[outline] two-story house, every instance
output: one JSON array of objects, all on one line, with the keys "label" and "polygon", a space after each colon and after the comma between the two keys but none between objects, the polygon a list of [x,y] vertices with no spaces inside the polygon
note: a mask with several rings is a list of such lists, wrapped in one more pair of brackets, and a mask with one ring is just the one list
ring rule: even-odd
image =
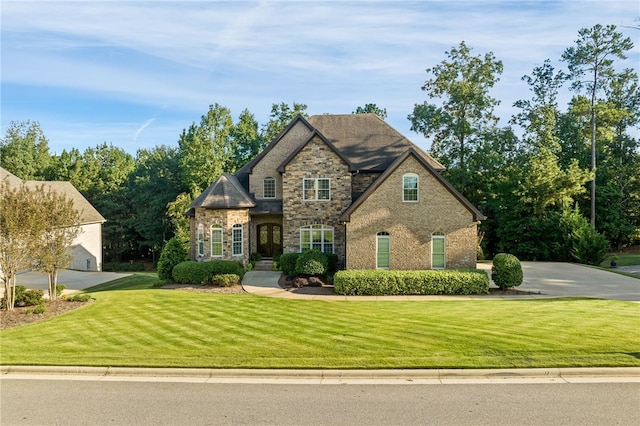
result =
[{"label": "two-story house", "polygon": [[477,252],[477,225],[485,217],[440,175],[443,166],[374,114],[314,115],[308,119],[299,116],[257,156],[234,174],[224,174],[207,188],[190,206],[191,258],[195,260],[232,259],[247,263],[251,252],[267,257],[284,252],[299,252],[315,248],[336,254],[341,265],[348,269],[420,269],[475,268]]}]

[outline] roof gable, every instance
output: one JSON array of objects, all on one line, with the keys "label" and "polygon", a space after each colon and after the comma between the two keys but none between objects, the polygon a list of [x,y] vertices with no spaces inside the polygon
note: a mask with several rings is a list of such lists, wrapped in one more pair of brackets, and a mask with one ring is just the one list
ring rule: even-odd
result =
[{"label": "roof gable", "polygon": [[336,148],[324,135],[317,130],[314,130],[304,143],[302,144],[287,157],[277,169],[278,172],[282,173],[287,164],[295,158],[313,139],[317,137],[325,143],[343,162],[349,166],[349,171],[353,172],[358,169],[339,151]]},{"label": "roof gable", "polygon": [[309,118],[308,122],[316,129],[320,131],[335,147],[345,157],[360,171],[376,171],[381,172],[385,170],[400,156],[409,149],[413,149],[417,154],[435,170],[445,170],[444,166],[438,162],[383,120],[375,114],[339,114],[335,115],[315,115]]},{"label": "roof gable", "polygon": [[47,190],[66,195],[68,199],[72,200],[74,208],[79,212],[80,216],[81,225],[96,223],[103,223],[107,221],[84,196],[68,181],[24,181],[0,166],[0,180],[8,179],[10,188],[15,188],[23,184],[30,189],[34,189],[40,186],[44,186]]},{"label": "roof gable", "polygon": [[295,117],[279,135],[270,142],[268,146],[255,157],[246,164],[236,172],[236,175],[241,174],[247,174],[251,173],[254,166],[282,139],[284,135],[288,133],[296,124],[301,123],[307,127],[312,131],[314,130],[313,126],[300,114]]},{"label": "roof gable", "polygon": [[228,174],[222,174],[219,178],[206,189],[193,201],[189,207],[189,211],[194,208],[199,207],[219,209],[246,208],[251,208],[257,206],[252,198],[241,185],[236,176]]},{"label": "roof gable", "polygon": [[394,173],[397,168],[408,158],[412,156],[427,170],[433,175],[435,179],[445,187],[464,207],[471,212],[476,222],[487,218],[476,208],[460,193],[435,169],[414,149],[410,148],[399,157],[366,189],[364,193],[349,206],[341,215],[341,220],[349,223],[351,214],[390,176]]}]

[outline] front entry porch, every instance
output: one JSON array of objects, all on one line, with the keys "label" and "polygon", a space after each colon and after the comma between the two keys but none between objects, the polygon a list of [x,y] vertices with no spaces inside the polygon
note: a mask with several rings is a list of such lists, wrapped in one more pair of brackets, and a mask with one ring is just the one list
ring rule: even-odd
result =
[{"label": "front entry porch", "polygon": [[282,254],[282,224],[270,222],[257,225],[257,252],[264,257],[270,258],[278,254]]}]

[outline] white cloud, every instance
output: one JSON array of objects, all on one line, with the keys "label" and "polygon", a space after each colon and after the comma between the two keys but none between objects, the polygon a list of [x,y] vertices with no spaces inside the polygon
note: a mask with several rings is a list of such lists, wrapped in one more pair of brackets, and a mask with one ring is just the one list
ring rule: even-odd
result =
[{"label": "white cloud", "polygon": [[[572,45],[580,28],[598,24],[631,24],[640,13],[636,1],[568,1],[521,2],[439,1],[410,2],[396,1],[309,1],[239,2],[183,1],[179,2],[105,1],[62,2],[2,1],[2,84],[20,87],[67,90],[76,98],[116,101],[124,106],[119,119],[116,111],[109,111],[113,127],[93,136],[72,127],[74,122],[96,124],[94,120],[85,118],[81,107],[74,111],[70,100],[60,98],[27,107],[14,98],[3,100],[2,129],[20,113],[33,114],[28,118],[53,117],[50,138],[53,146],[55,135],[65,135],[68,141],[73,130],[87,136],[80,140],[103,138],[121,144],[143,143],[152,133],[159,143],[174,144],[181,129],[205,113],[209,104],[216,102],[230,107],[235,116],[247,107],[261,123],[267,120],[271,103],[296,101],[308,104],[310,113],[348,112],[370,101],[388,109],[390,124],[424,146],[425,142],[410,133],[407,118],[414,104],[426,100],[419,88],[428,77],[425,70],[444,60],[446,51],[463,40],[479,54],[491,51],[504,63],[504,72],[493,94],[503,102],[497,113],[508,119],[513,101],[530,95],[520,77],[548,58],[557,62],[563,50]],[[157,112],[164,104],[182,113],[179,120],[167,112],[146,123],[147,113],[131,113],[140,107]],[[620,28],[637,42],[630,63],[639,64],[639,32]],[[64,113],[45,109],[56,102],[70,102]],[[56,122],[69,127],[58,131]]]}]

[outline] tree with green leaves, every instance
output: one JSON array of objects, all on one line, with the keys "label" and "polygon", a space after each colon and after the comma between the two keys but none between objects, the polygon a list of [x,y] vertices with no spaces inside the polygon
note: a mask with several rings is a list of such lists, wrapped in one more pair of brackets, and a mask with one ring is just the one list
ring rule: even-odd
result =
[{"label": "tree with green leaves", "polygon": [[133,156],[118,147],[106,143],[102,143],[93,148],[87,148],[83,154],[83,163],[80,175],[83,183],[88,186],[78,188],[88,200],[107,220],[103,226],[103,243],[104,249],[103,256],[106,261],[117,261],[136,247],[135,237],[132,232],[129,219],[132,214],[132,205],[135,201],[129,198],[126,188],[130,174],[135,170],[135,161]]},{"label": "tree with green leaves", "polygon": [[179,146],[180,167],[183,172],[183,183],[188,187],[193,186],[199,194],[223,173],[233,171],[233,161],[236,145],[231,136],[234,130],[233,120],[229,109],[216,103],[210,106],[208,112],[202,116],[199,124],[194,123],[180,135]]},{"label": "tree with green leaves", "polygon": [[11,121],[4,137],[0,139],[0,166],[24,180],[45,180],[51,157],[49,152],[48,141],[38,122],[32,121],[21,122]]},{"label": "tree with green leaves", "polygon": [[567,63],[572,81],[572,88],[578,92],[585,90],[589,100],[591,132],[590,136],[591,146],[591,169],[594,174],[591,185],[591,223],[594,228],[596,224],[596,175],[597,171],[596,148],[597,111],[598,93],[604,89],[615,76],[614,59],[626,59],[626,52],[634,47],[630,37],[623,38],[622,33],[618,32],[615,25],[603,26],[599,24],[591,28],[583,28],[578,32],[579,36],[575,43],[576,45],[565,50],[561,58]]},{"label": "tree with green leaves", "polygon": [[4,304],[7,310],[13,310],[16,293],[16,277],[19,270],[25,269],[31,266],[32,256],[36,249],[39,236],[44,228],[44,223],[37,194],[23,183],[18,188],[10,184],[9,178],[0,181],[0,237],[0,273],[4,282]]},{"label": "tree with green leaves", "polygon": [[558,156],[562,149],[558,132],[558,119],[559,113],[557,105],[558,90],[566,80],[566,75],[560,71],[556,73],[547,59],[542,66],[535,67],[531,76],[525,75],[522,79],[527,82],[534,95],[531,100],[519,100],[514,105],[522,110],[512,120],[524,129],[523,139],[528,149],[519,191],[523,202],[531,204],[534,214],[538,215],[551,206],[561,207],[565,205],[572,205],[576,196],[584,192],[583,184],[592,178],[591,173],[587,170],[582,170],[577,159],[573,158],[568,166],[564,167],[560,164]]},{"label": "tree with green leaves", "polygon": [[63,193],[59,193],[41,184],[35,191],[36,196],[39,200],[38,205],[40,220],[44,221],[43,227],[40,231],[36,243],[36,249],[34,253],[34,267],[48,275],[49,300],[54,300],[57,295],[56,291],[58,272],[71,264],[72,256],[69,250],[75,239],[80,233],[80,213],[74,208],[73,201]]},{"label": "tree with green leaves", "polygon": [[232,169],[234,171],[240,168],[257,155],[266,147],[267,141],[260,133],[258,123],[253,114],[250,113],[248,109],[244,109],[240,115],[237,122],[234,127],[231,136],[235,150],[232,161]]},{"label": "tree with green leaves", "polygon": [[308,118],[308,114],[306,113],[307,105],[294,102],[292,106],[290,106],[284,102],[279,103],[281,104],[273,104],[271,109],[270,118],[267,124],[262,127],[262,136],[267,143],[269,143],[283,131],[286,127],[297,115],[301,115],[306,118]]},{"label": "tree with green leaves", "polygon": [[146,255],[150,252],[152,259],[155,263],[155,255],[174,234],[174,230],[171,219],[167,213],[167,205],[175,199],[177,195],[186,190],[181,179],[182,175],[179,164],[178,148],[162,145],[149,149],[142,149],[137,152],[135,163],[135,168],[130,175],[126,186],[127,198],[131,200],[132,214],[128,219],[129,226],[135,233],[136,248],[142,255]]},{"label": "tree with green leaves", "polygon": [[378,107],[376,103],[368,103],[363,106],[358,106],[355,111],[352,112],[352,114],[365,114],[370,113],[375,114],[384,120],[387,118],[387,112],[386,108],[382,108]]},{"label": "tree with green leaves", "polygon": [[462,41],[458,47],[453,47],[447,54],[448,58],[426,71],[434,77],[425,82],[422,88],[430,99],[442,99],[440,104],[425,102],[414,106],[413,113],[408,116],[412,130],[432,139],[431,153],[449,169],[459,169],[462,173],[462,182],[452,182],[464,189],[469,179],[466,173],[469,158],[488,133],[494,130],[498,120],[493,111],[499,101],[489,95],[489,91],[499,80],[498,76],[502,73],[503,65],[491,52],[484,55],[472,56],[471,49]]}]

